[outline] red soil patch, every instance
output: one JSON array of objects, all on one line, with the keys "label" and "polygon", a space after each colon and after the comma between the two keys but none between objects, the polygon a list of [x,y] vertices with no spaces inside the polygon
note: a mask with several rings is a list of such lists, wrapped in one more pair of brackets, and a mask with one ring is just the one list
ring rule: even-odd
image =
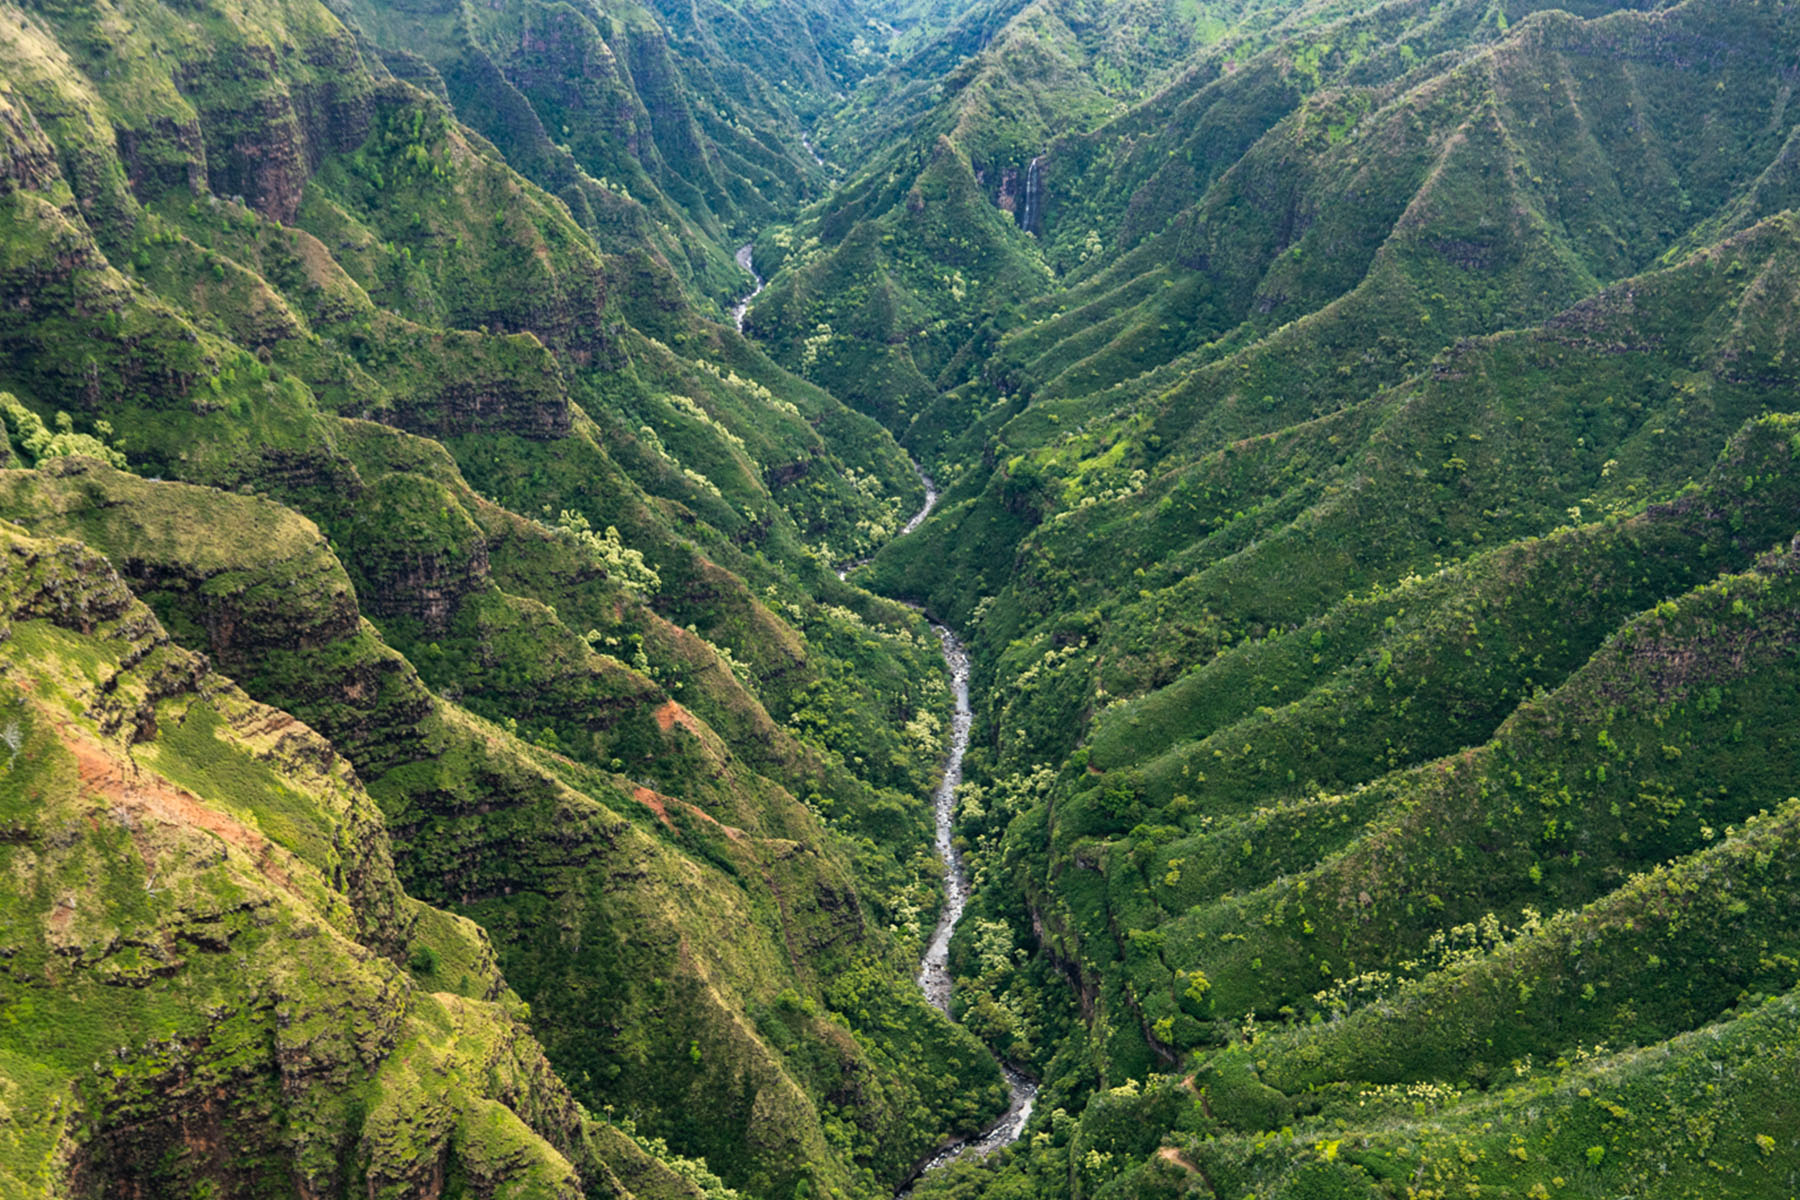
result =
[{"label": "red soil patch", "polygon": [[1165,1161],[1178,1166],[1191,1173],[1198,1173],[1198,1168],[1178,1149],[1174,1147],[1163,1147],[1158,1152],[1158,1157]]},{"label": "red soil patch", "polygon": [[671,829],[675,827],[667,811],[667,798],[661,796],[649,788],[640,786],[634,789],[632,795],[635,800],[649,808],[664,825]]},{"label": "red soil patch", "polygon": [[661,731],[667,732],[678,726],[695,737],[701,737],[701,725],[691,713],[675,701],[671,700],[655,709],[654,716]]},{"label": "red soil patch", "polygon": [[[286,890],[293,890],[292,880],[274,861],[275,847],[266,838],[224,812],[207,807],[198,798],[161,777],[114,758],[104,748],[65,729],[61,731],[61,741],[76,759],[80,780],[89,791],[108,800],[112,806],[170,826],[203,829],[246,852],[262,875]],[[148,848],[139,840],[139,848],[151,870],[155,870]]]},{"label": "red soil patch", "polygon": [[63,934],[72,923],[77,909],[73,903],[60,900],[52,907],[48,922],[50,930],[53,934]]},{"label": "red soil patch", "polygon": [[710,814],[692,803],[661,795],[646,787],[638,786],[632,792],[633,799],[649,808],[664,825],[672,830],[676,828],[668,813],[668,806],[672,804],[679,806],[696,817],[716,827],[734,842],[744,842],[749,837],[742,829],[723,824]]}]

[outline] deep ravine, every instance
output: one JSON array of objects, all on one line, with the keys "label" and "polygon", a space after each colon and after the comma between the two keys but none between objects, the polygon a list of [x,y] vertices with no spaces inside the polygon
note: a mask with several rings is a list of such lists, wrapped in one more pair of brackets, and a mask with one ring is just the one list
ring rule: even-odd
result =
[{"label": "deep ravine", "polygon": [[[936,851],[945,865],[945,900],[939,921],[925,952],[917,980],[929,1003],[951,1017],[952,982],[948,966],[949,943],[965,909],[969,893],[969,878],[966,866],[954,842],[955,790],[960,783],[972,722],[969,694],[970,663],[966,647],[949,627],[932,622],[952,675],[954,706],[951,743],[941,780],[933,796]],[[972,1154],[980,1157],[1017,1140],[1029,1120],[1037,1093],[1037,1084],[1003,1062],[1010,1093],[1008,1109],[1001,1118],[974,1137],[952,1141],[924,1162],[917,1174],[921,1175]],[[928,515],[938,495],[927,479],[927,504],[906,528],[910,532]],[[909,1194],[910,1185],[899,1194]]]},{"label": "deep ravine", "polygon": [[[954,841],[955,793],[961,779],[973,721],[969,696],[970,662],[966,647],[951,629],[934,621],[931,625],[941,644],[944,659],[951,673],[954,702],[951,742],[940,781],[933,795],[936,851],[945,868],[945,898],[938,922],[921,961],[917,981],[929,1004],[951,1018],[952,983],[948,966],[949,945],[969,899],[969,874]],[[906,1197],[921,1176],[970,1155],[984,1156],[1019,1139],[1032,1113],[1039,1085],[1009,1064],[1001,1062],[1010,1092],[1007,1112],[973,1137],[953,1139],[924,1161],[896,1195]],[[765,280],[753,269],[753,245],[747,244],[738,250],[735,261],[754,279],[754,287],[731,311],[736,326],[741,333],[749,305],[765,287]],[[921,507],[904,525],[896,537],[911,535],[933,513],[941,496],[934,482],[915,461],[912,466],[926,493]],[[856,560],[838,569],[840,580],[868,560]]]},{"label": "deep ravine", "polygon": [[[945,866],[945,898],[938,923],[923,955],[917,981],[927,1000],[947,1017],[951,1017],[952,982],[948,966],[949,944],[967,905],[970,884],[967,868],[954,842],[955,792],[960,783],[972,725],[972,711],[969,698],[970,660],[966,647],[949,627],[932,621],[951,675],[954,704],[950,745],[941,779],[933,795],[936,852]],[[898,1195],[905,1198],[919,1177],[969,1155],[982,1156],[1018,1140],[1031,1115],[1039,1085],[1006,1063],[1001,1063],[1010,1091],[1008,1109],[998,1120],[973,1137],[953,1140],[927,1159]],[[902,528],[901,537],[916,530],[932,512],[940,497],[934,481],[913,464],[927,492],[923,506]]]},{"label": "deep ravine", "polygon": [[754,244],[746,244],[737,250],[735,257],[738,266],[750,275],[754,282],[753,289],[738,302],[730,312],[735,326],[739,333],[743,333],[749,306],[764,289],[766,282],[755,269],[753,262]]}]

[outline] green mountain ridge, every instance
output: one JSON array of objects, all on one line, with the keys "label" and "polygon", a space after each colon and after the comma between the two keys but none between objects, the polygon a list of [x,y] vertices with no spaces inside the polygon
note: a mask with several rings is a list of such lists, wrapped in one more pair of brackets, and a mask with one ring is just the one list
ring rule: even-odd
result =
[{"label": "green mountain ridge", "polygon": [[[399,889],[380,812],[328,745],[289,716],[257,705],[173,643],[98,556],[78,543],[33,538],[7,525],[8,782],[9,901],[4,1183],[9,1192],[48,1194],[98,1187],[341,1190],[354,1183],[374,1194],[413,1194],[434,1175],[522,1195],[575,1196],[584,1178],[619,1195],[699,1196],[699,1189],[619,1132],[584,1117],[521,1023],[525,1009],[500,977],[484,935],[471,923],[413,902]],[[413,939],[429,940],[438,969],[458,969],[461,993],[427,991],[394,957]],[[297,1124],[269,1120],[281,1111],[303,1115]]]},{"label": "green mountain ridge", "polygon": [[[1754,610],[1740,589],[1707,641],[1623,659],[1637,681],[1660,659],[1714,663],[1718,637],[1769,641],[1769,676],[1733,683],[1734,651],[1696,687],[1702,714],[1732,694],[1774,704],[1689,735],[1696,694],[1646,696],[1621,682],[1572,729],[1532,718],[1533,695],[1560,696],[1642,634],[1633,614],[1674,613],[1794,534],[1788,500],[1757,525],[1755,487],[1788,477],[1784,379],[1792,219],[1758,200],[1786,141],[1763,107],[1742,110],[1745,130],[1679,198],[1699,222],[1598,243],[1575,222],[1568,102],[1531,109],[1541,77],[1616,96],[1616,69],[1567,70],[1571,46],[1665,71],[1652,49],[1729,30],[1776,54],[1792,36],[1734,7],[1686,4],[1661,15],[1539,16],[1435,76],[1418,66],[1387,99],[1321,90],[1213,176],[1207,218],[1181,216],[1111,269],[1151,268],[1144,283],[1074,283],[1039,303],[1070,314],[1020,326],[983,357],[985,378],[948,392],[906,435],[935,419],[954,487],[935,525],[880,555],[869,579],[968,623],[987,687],[962,827],[992,879],[960,968],[966,1014],[996,1045],[1044,1064],[1050,1101],[1070,1118],[1004,1167],[960,1168],[931,1194],[1393,1195],[1424,1178],[1454,1194],[1772,1194],[1784,1139],[1777,1116],[1708,1158],[1714,1125],[1783,1111],[1778,1089],[1684,1110],[1679,1072],[1626,1068],[1618,1085],[1708,1134],[1686,1144],[1628,1134],[1619,1117],[1578,1146],[1557,1131],[1578,1116],[1531,1119],[1497,1139],[1474,1097],[1538,1063],[1556,1064],[1678,1037],[1791,988],[1785,921],[1773,911],[1745,943],[1702,920],[1568,975],[1569,941],[1516,945],[1551,913],[1630,911],[1630,879],[1785,801],[1785,741],[1771,723],[1787,666],[1779,635],[1738,628]],[[1657,97],[1652,112],[1717,125],[1748,85],[1687,65],[1628,94]],[[1160,349],[1132,305],[1195,339],[1194,290],[1236,287],[1236,330],[1202,352]],[[1076,1012],[1045,1004],[1045,979],[988,948],[1036,943],[1079,985]],[[1295,217],[1280,173],[1321,157],[1356,165]],[[1382,210],[1352,203],[1374,172],[1424,178]],[[1245,270],[1181,244],[1200,232],[1233,255],[1271,243]],[[1379,1114],[1423,1107],[1438,1123],[1390,1135]],[[1375,144],[1444,137],[1417,165]],[[1143,227],[1148,180],[1112,221]],[[1494,104],[1494,82],[1509,79],[1527,120]],[[1644,536],[1706,514],[1679,545]],[[1618,723],[1649,711],[1656,731],[1626,735]],[[1695,253],[1702,230],[1744,232]],[[1786,577],[1773,560],[1737,588]],[[1662,179],[1679,180],[1681,157],[1661,152]],[[1586,301],[1600,280],[1649,269]],[[1554,171],[1519,155],[1537,139]],[[1479,772],[1453,796],[1435,780]],[[1187,1090],[1144,1083],[1174,1069]],[[1761,726],[1767,760],[1741,739]],[[1054,148],[1047,221],[1057,221]],[[1163,137],[1205,128],[1169,119]],[[1676,999],[1699,978],[1719,990]],[[1450,971],[1488,973],[1464,988]]]},{"label": "green mountain ridge", "polygon": [[[14,515],[105,546],[189,648],[216,656],[266,701],[300,711],[344,752],[381,802],[404,886],[483,922],[575,1099],[718,1169],[754,1192],[874,1187],[903,1176],[940,1136],[997,1103],[998,1075],[979,1047],[944,1024],[911,989],[908,947],[928,930],[933,889],[924,821],[903,799],[926,785],[938,748],[915,706],[937,694],[934,646],[915,617],[840,586],[820,558],[885,537],[916,481],[887,437],[697,313],[651,246],[608,257],[562,203],[512,172],[493,147],[363,52],[329,13],[308,5],[244,14],[132,8],[133,36],[109,47],[92,33],[126,16],[107,7],[9,14],[8,129],[6,386],[13,462],[49,472],[63,449],[98,449],[57,429],[56,409],[71,407],[139,473],[270,495],[274,502],[84,468],[8,484]],[[202,1177],[199,1141],[129,1167],[153,1193]],[[469,955],[429,937],[406,957],[444,973]],[[709,1125],[669,1121],[697,1095],[713,1097]],[[564,1177],[603,1189],[605,1170],[578,1162]],[[179,47],[211,47],[197,85]],[[66,1133],[83,1142],[109,1128],[99,1115]],[[257,1119],[279,1132],[286,1110],[273,1104]],[[117,1164],[80,1187],[115,1187]],[[640,1150],[598,1160],[617,1173]]]},{"label": "green mountain ridge", "polygon": [[[392,3],[381,0],[39,0],[0,7],[0,1115],[0,1195],[823,1198],[1327,1198],[1785,1196],[1799,1171],[1795,768],[1800,517],[1792,12],[1757,0],[1541,5],[1528,0],[756,0]],[[951,939],[952,1021],[913,982],[945,888],[928,799],[953,743],[936,620],[969,643],[974,716],[954,821],[972,895]],[[1007,1102],[1001,1060],[1033,1076],[1035,1105],[1018,1141],[914,1175],[947,1141],[987,1130]],[[732,329],[743,243],[769,284]],[[903,537],[925,491],[908,450],[944,494]]]}]

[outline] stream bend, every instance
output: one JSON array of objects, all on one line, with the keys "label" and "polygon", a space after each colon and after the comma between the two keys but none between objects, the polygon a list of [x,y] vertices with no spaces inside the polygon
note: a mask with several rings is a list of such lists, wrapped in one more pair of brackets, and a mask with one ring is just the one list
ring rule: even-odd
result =
[{"label": "stream bend", "polygon": [[744,245],[736,251],[735,260],[737,265],[751,276],[754,282],[753,289],[736,304],[730,312],[738,333],[743,333],[747,314],[750,305],[765,288],[766,282],[753,265],[754,243]]},{"label": "stream bend", "polygon": [[[936,851],[945,868],[945,897],[940,917],[921,961],[917,982],[928,1002],[947,1017],[951,1016],[952,983],[948,965],[949,945],[966,907],[971,883],[966,866],[954,843],[955,791],[960,783],[972,725],[972,711],[969,697],[970,661],[966,646],[948,626],[931,622],[951,674],[954,705],[951,742],[940,781],[933,795]],[[975,1136],[951,1140],[923,1162],[897,1195],[905,1198],[918,1178],[968,1155],[984,1156],[1019,1139],[1031,1115],[1039,1086],[1003,1060],[1001,1064],[1010,1092],[1008,1109],[1001,1117]],[[743,331],[747,309],[766,284],[753,267],[753,245],[746,245],[737,252],[736,261],[755,281],[754,289],[733,308],[732,317],[739,331]],[[941,492],[915,461],[912,467],[926,491],[923,505],[906,523],[897,536],[904,537],[917,530],[936,508]],[[846,564],[838,573],[840,580],[862,562]]]},{"label": "stream bend", "polygon": [[[951,673],[955,704],[950,752],[933,799],[936,851],[945,865],[945,899],[940,918],[922,960],[917,982],[931,1005],[950,1018],[952,987],[948,958],[951,938],[966,908],[970,884],[966,865],[954,842],[955,791],[960,782],[972,724],[972,712],[969,699],[970,660],[965,646],[950,628],[932,622]],[[1039,1086],[1007,1063],[1001,1062],[1010,1092],[1008,1110],[995,1122],[973,1137],[954,1140],[924,1162],[914,1178],[970,1155],[984,1156],[1019,1139],[1031,1115]],[[908,530],[927,516],[937,494],[927,480],[929,501]]]},{"label": "stream bend", "polygon": [[[933,795],[936,852],[945,866],[945,897],[941,915],[921,961],[917,981],[929,1004],[951,1018],[952,981],[948,965],[950,941],[966,907],[971,886],[967,867],[954,842],[955,792],[963,777],[963,764],[970,740],[972,713],[969,696],[970,660],[966,646],[948,626],[932,622],[951,674],[954,703],[950,746],[941,779]],[[1039,1086],[1009,1064],[1001,1062],[1010,1092],[1008,1110],[996,1121],[973,1137],[953,1140],[921,1164],[913,1179],[967,1156],[984,1156],[1019,1139],[1030,1118]],[[903,528],[901,536],[911,533],[930,515],[940,497],[933,480],[919,472],[926,489],[926,503]],[[903,1197],[910,1193],[910,1183],[898,1194]]]}]

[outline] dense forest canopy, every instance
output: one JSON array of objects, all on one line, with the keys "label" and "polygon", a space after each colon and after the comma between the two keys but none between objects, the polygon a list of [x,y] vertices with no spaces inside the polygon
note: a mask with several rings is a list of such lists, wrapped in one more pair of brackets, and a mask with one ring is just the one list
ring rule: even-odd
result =
[{"label": "dense forest canopy", "polygon": [[614,1200],[1075,1200],[1788,1196],[1800,1179],[1800,799],[1800,9],[1768,0],[311,0],[0,0],[0,1197],[587,1197]]}]

